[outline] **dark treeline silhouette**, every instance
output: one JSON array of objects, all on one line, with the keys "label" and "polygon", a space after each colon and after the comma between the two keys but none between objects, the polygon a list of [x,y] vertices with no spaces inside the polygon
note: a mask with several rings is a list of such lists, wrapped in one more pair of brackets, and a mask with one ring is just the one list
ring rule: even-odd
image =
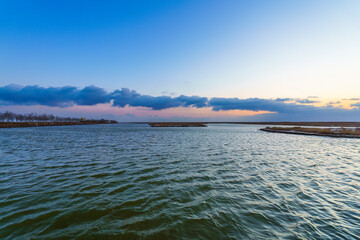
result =
[{"label": "dark treeline silhouette", "polygon": [[3,113],[0,113],[0,122],[78,122],[85,121],[85,118],[81,118],[63,117],[55,116],[51,114],[39,114],[35,113],[23,114],[12,113],[12,112],[7,111]]}]

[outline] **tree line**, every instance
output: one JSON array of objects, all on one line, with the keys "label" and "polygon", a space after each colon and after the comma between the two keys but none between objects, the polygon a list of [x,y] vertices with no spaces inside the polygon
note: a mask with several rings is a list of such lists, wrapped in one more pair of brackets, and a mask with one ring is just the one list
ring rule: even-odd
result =
[{"label": "tree line", "polygon": [[0,111],[0,122],[78,122],[86,120],[84,119],[86,118],[82,118],[64,117],[55,116],[52,114],[39,114],[35,113],[23,114],[12,113],[12,112],[7,111],[2,113]]}]

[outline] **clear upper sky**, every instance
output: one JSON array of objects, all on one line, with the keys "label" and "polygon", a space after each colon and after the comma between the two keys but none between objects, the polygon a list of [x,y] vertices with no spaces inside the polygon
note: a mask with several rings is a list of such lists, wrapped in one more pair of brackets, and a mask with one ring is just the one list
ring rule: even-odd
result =
[{"label": "clear upper sky", "polygon": [[309,96],[318,96],[323,99],[359,98],[360,79],[360,1],[311,0],[293,1],[284,0],[264,1],[217,0],[159,1],[88,1],[63,0],[59,1],[34,1],[0,0],[0,85],[18,84],[23,86],[34,85],[45,87],[75,86],[81,89],[92,84],[110,92],[123,87],[133,89],[142,94],[157,96],[165,95],[172,96],[186,95],[191,96],[233,98],[305,98]]}]

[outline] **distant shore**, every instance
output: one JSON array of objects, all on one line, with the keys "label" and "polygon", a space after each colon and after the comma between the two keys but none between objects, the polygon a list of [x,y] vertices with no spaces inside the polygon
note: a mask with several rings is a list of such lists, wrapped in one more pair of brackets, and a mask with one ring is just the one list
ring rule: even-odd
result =
[{"label": "distant shore", "polygon": [[[360,122],[337,122],[333,121],[335,122],[228,122],[226,123],[237,124],[243,124],[262,125],[279,125],[298,126],[310,126],[329,127],[360,127]],[[216,123],[214,122],[208,122],[211,123]]]},{"label": "distant shore", "polygon": [[360,127],[360,122],[137,122],[139,123],[143,123],[148,124],[152,127],[206,127],[208,123],[209,124],[240,124],[261,125],[274,125],[297,126],[303,126],[326,127]]},{"label": "distant shore", "polygon": [[268,132],[278,133],[291,134],[303,135],[320,136],[332,137],[341,138],[360,138],[360,128],[313,128],[291,127],[267,127],[260,129],[260,130]]},{"label": "distant shore", "polygon": [[151,123],[147,123],[152,127],[207,127],[206,124],[207,123],[195,122],[153,122]]},{"label": "distant shore", "polygon": [[86,120],[88,121],[72,122],[0,122],[0,128],[10,128],[29,127],[35,127],[54,126],[63,126],[80,125],[84,125],[103,124],[111,124],[118,123],[117,121],[109,120]]}]

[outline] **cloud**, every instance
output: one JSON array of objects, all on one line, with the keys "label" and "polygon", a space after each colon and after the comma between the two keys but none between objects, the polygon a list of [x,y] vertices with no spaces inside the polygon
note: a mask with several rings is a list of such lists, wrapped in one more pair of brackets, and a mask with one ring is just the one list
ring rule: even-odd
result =
[{"label": "cloud", "polygon": [[320,101],[311,100],[307,99],[297,99],[296,102],[299,103],[306,104],[319,103]]},{"label": "cloud", "polygon": [[70,86],[60,87],[51,87],[47,88],[36,86],[22,86],[13,84],[8,86],[0,87],[0,100],[3,104],[12,105],[40,105],[56,107],[67,107],[75,105],[73,104],[82,105],[95,105],[101,103],[106,103],[110,101],[108,95],[104,89],[93,86],[89,86],[84,88],[80,90],[75,87]]},{"label": "cloud", "polygon": [[212,107],[214,111],[227,110],[239,110],[262,111],[267,111],[281,113],[290,113],[294,112],[303,111],[307,109],[311,109],[312,110],[317,108],[313,106],[290,103],[285,103],[282,98],[281,100],[277,99],[272,99],[250,98],[246,99],[230,98],[211,98],[208,105]]},{"label": "cloud", "polygon": [[206,97],[192,96],[186,96],[182,95],[178,97],[173,98],[168,96],[160,96],[156,97],[148,95],[142,95],[138,93],[134,90],[131,90],[127,88],[123,88],[120,90],[116,90],[112,93],[110,98],[114,100],[113,102],[113,106],[122,107],[128,106],[137,107],[146,107],[150,108],[154,110],[160,110],[177,107],[195,107],[200,108],[205,107],[208,100]]},{"label": "cloud", "polygon": [[95,86],[88,86],[81,89],[72,86],[58,87],[48,87],[11,85],[0,87],[0,105],[14,106],[12,105],[27,106],[35,105],[64,108],[76,105],[90,106],[107,103],[109,107],[116,107],[120,108],[129,107],[142,107],[154,110],[161,110],[180,107],[210,108],[214,111],[241,110],[258,111],[266,111],[271,113],[250,117],[253,119],[284,121],[347,121],[358,120],[360,117],[360,102],[352,104],[353,109],[345,109],[338,106],[336,107],[331,105],[319,107],[310,104],[317,102],[309,99],[291,98],[279,98],[273,99],[251,98],[244,99],[234,98],[220,98],[216,97],[209,99],[205,97],[181,95],[177,97],[143,95],[135,91],[127,88],[123,88],[110,92]]},{"label": "cloud", "polygon": [[360,109],[360,102],[358,102],[350,105],[353,107],[355,107]]},{"label": "cloud", "polygon": [[294,98],[276,98],[275,101],[282,102],[295,102],[303,104],[306,104],[319,103],[319,101],[306,99]]},{"label": "cloud", "polygon": [[275,101],[281,102],[285,102],[294,101],[294,99],[292,98],[276,98]]},{"label": "cloud", "polygon": [[18,85],[7,85],[9,86],[0,87],[0,99],[3,103],[11,105],[43,105],[50,106],[65,107],[72,106],[78,91],[75,87],[65,86],[67,87],[52,87],[46,88],[35,86],[27,86],[23,87]]},{"label": "cloud", "polygon": [[360,101],[360,98],[350,98],[346,99],[341,99],[344,100],[356,101]]},{"label": "cloud", "polygon": [[175,92],[163,91],[160,93],[163,95],[168,95],[173,96],[177,95]]},{"label": "cloud", "polygon": [[37,85],[31,86],[9,85],[8,86],[0,87],[0,102],[4,105],[41,105],[55,107],[69,107],[75,105],[87,105],[89,106],[104,103],[108,103],[113,99],[113,106],[120,107],[130,106],[135,107],[145,107],[157,110],[178,107],[196,107],[200,108],[205,107],[208,100],[206,97],[192,96],[186,96],[182,95],[178,97],[161,96],[157,97],[146,95],[142,95],[133,90],[125,88],[108,93],[102,88],[94,86],[88,86],[82,89],[70,86],[60,87],[51,87],[47,88],[36,86]]},{"label": "cloud", "polygon": [[328,105],[341,104],[341,102],[339,101],[331,101],[327,103]]},{"label": "cloud", "polygon": [[330,106],[316,107],[312,105],[308,105],[292,103],[286,103],[282,101],[277,101],[277,99],[270,99],[250,98],[246,99],[230,98],[212,98],[209,102],[208,106],[212,106],[214,111],[239,110],[262,111],[266,111],[273,112],[250,117],[254,121],[260,120],[261,121],[355,121],[360,118],[360,103],[353,104],[352,106],[357,107],[353,109],[346,109],[338,107]]},{"label": "cloud", "polygon": [[110,101],[109,94],[103,89],[98,87],[92,86],[88,86],[77,92],[77,95],[74,101],[77,105],[95,105],[101,103],[106,103]]}]

